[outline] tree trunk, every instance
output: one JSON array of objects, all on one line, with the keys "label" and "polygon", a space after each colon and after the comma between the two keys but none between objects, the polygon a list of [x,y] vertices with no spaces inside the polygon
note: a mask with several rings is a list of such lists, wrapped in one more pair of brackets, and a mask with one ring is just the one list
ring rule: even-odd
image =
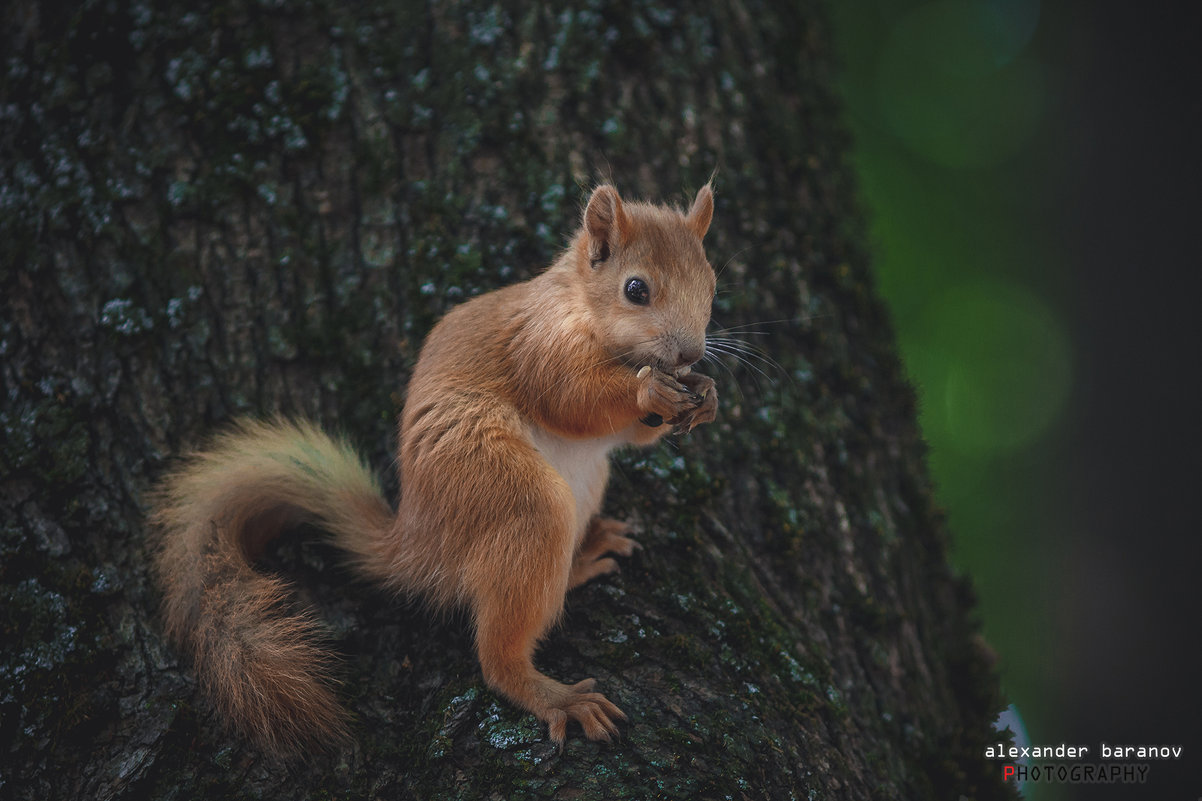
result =
[{"label": "tree trunk", "polygon": [[[873,290],[831,74],[831,34],[814,3],[714,3],[702,12],[638,2],[551,11],[517,4],[227,2],[197,10],[193,4],[18,3],[5,12],[0,208],[3,404],[0,593],[5,609],[0,687],[0,797],[7,798],[537,798],[990,798],[1007,792],[982,755],[1000,696],[972,616],[971,592],[946,564],[946,535],[933,501],[914,409],[885,313]],[[562,681],[589,677],[630,715],[621,741],[603,746],[574,735],[558,753],[543,728],[483,687],[465,619],[442,618],[351,581],[317,532],[301,532],[270,553],[266,568],[288,574],[330,627],[356,743],[285,769],[223,730],[183,660],[162,642],[145,546],[145,492],[175,456],[238,413],[300,413],[347,433],[391,482],[395,420],[424,333],[454,303],[539,272],[575,228],[585,193],[599,177],[612,178],[624,195],[683,204],[715,169],[718,204],[706,249],[720,274],[714,318],[764,354],[719,370],[720,419],[684,438],[617,457],[605,511],[636,522],[644,548],[610,576],[569,594],[566,619],[539,650],[539,666]]]}]

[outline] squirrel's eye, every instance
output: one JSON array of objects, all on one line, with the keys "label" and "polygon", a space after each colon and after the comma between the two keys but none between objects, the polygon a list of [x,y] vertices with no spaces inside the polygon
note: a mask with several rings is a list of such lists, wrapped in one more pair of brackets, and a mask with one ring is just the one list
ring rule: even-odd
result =
[{"label": "squirrel's eye", "polygon": [[650,291],[645,281],[639,278],[631,278],[626,283],[624,289],[625,294],[628,300],[638,305],[648,305],[650,298]]}]

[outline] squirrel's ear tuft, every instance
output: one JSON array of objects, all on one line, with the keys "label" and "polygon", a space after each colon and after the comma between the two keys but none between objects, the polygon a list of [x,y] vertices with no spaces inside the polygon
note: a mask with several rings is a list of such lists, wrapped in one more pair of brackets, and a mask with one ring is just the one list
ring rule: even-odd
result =
[{"label": "squirrel's ear tuft", "polygon": [[713,209],[713,194],[711,184],[707,183],[698,192],[689,212],[686,217],[686,224],[699,240],[703,239],[712,221]]},{"label": "squirrel's ear tuft", "polygon": [[606,261],[613,252],[620,247],[624,240],[629,226],[618,192],[614,187],[607,184],[598,187],[593,191],[584,213],[584,227],[586,232],[589,261],[594,265]]}]

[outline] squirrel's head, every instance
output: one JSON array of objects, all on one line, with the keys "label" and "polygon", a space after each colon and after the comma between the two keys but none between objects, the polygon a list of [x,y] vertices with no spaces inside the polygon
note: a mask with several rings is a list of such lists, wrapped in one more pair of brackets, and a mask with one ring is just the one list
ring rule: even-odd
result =
[{"label": "squirrel's head", "polygon": [[577,269],[583,274],[593,323],[604,347],[614,356],[635,367],[651,364],[668,373],[700,360],[705,352],[705,331],[709,321],[716,282],[715,273],[706,258],[702,244],[713,214],[713,193],[708,184],[700,189],[688,212],[640,203],[624,204],[615,188],[606,184],[594,189],[584,213],[582,229],[576,239]]}]

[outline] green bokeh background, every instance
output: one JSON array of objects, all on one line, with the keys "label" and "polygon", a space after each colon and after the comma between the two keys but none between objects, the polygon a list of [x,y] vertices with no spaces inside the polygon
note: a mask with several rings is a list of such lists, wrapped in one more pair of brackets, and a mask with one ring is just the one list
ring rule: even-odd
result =
[{"label": "green bokeh background", "polygon": [[[1036,0],[938,0],[927,2],[854,0],[831,4],[842,65],[842,82],[880,289],[891,307],[902,355],[919,395],[921,424],[930,446],[930,462],[954,538],[953,563],[972,576],[979,596],[985,637],[997,652],[1004,692],[1020,711],[1036,744],[1069,740],[1057,701],[1058,664],[1056,579],[1065,558],[1057,453],[1064,448],[1077,356],[1069,298],[1072,277],[1055,231],[1063,159],[1060,114],[1069,74],[1048,55],[1063,24]],[[1028,798],[1059,799],[1059,791],[1028,788]]]}]

